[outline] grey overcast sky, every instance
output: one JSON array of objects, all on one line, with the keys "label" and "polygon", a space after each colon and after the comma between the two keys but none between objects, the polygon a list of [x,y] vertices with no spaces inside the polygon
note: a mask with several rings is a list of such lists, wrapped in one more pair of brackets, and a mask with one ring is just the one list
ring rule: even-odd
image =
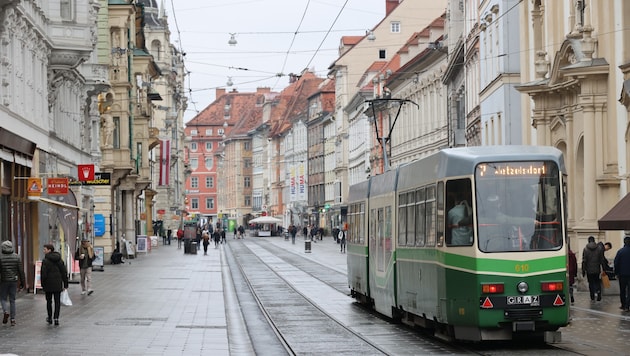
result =
[{"label": "grey overcast sky", "polygon": [[[384,18],[386,0],[168,0],[164,2],[171,32],[171,42],[185,53],[185,66],[190,73],[186,81],[188,108],[184,116],[184,122],[188,121],[212,102],[217,88],[235,89],[241,92],[253,92],[259,87],[269,87],[274,91],[280,91],[288,85],[288,74],[299,74],[305,67],[314,70],[317,75],[324,77],[330,64],[337,58],[340,38],[347,35],[365,35],[366,31],[373,28]],[[228,44],[232,33],[238,43],[234,47]],[[230,87],[226,86],[229,78],[234,84]]]}]

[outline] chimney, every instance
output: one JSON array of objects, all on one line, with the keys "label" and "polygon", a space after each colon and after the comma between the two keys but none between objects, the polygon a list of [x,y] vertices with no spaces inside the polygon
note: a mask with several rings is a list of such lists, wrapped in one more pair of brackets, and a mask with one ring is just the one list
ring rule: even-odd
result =
[{"label": "chimney", "polygon": [[217,88],[216,90],[215,99],[217,99],[224,95],[225,95],[226,90],[224,89],[226,88]]},{"label": "chimney", "polygon": [[385,0],[386,2],[386,11],[385,16],[387,16],[400,4],[400,0]]},{"label": "chimney", "polygon": [[271,92],[271,91],[270,87],[258,87],[256,91],[258,95],[259,94],[266,94]]}]

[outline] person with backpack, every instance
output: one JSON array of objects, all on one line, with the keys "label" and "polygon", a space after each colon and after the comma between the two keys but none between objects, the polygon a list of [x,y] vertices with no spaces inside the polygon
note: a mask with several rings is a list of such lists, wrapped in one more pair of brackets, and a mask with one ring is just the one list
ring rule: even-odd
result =
[{"label": "person with backpack", "polygon": [[[3,324],[6,324],[10,318],[12,327],[16,325],[16,295],[18,291],[27,288],[25,276],[21,259],[14,251],[13,245],[11,241],[7,240],[1,243],[0,264],[0,299],[3,311],[4,311]],[[9,305],[7,305],[7,299],[8,297]]]}]

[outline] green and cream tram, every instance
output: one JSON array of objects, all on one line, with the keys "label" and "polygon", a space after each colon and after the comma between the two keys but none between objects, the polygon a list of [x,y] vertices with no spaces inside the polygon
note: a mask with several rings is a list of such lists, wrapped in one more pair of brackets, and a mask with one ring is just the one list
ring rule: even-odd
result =
[{"label": "green and cream tram", "polygon": [[565,231],[565,167],[561,152],[553,147],[529,146],[481,146],[447,149],[373,177],[350,188],[348,207],[348,280],[353,297],[389,317],[433,330],[436,334],[454,339],[479,341],[512,339],[517,335],[557,336],[545,332],[554,332],[568,323],[569,313],[566,263],[567,249]]}]

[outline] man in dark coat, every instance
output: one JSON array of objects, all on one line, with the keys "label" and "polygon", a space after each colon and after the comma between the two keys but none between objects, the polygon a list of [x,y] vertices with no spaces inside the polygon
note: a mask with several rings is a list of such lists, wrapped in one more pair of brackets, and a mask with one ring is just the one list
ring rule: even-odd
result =
[{"label": "man in dark coat", "polygon": [[[7,323],[10,317],[12,326],[16,326],[16,304],[15,302],[17,291],[27,287],[22,262],[19,256],[15,254],[12,242],[7,240],[1,243],[0,264],[0,299],[3,311],[4,311],[3,324]],[[7,306],[7,297],[9,300],[9,306]]]},{"label": "man in dark coat", "polygon": [[624,238],[624,245],[617,253],[614,260],[614,271],[617,276],[619,281],[621,306],[619,307],[625,311],[630,311],[630,235],[626,235]]},{"label": "man in dark coat", "polygon": [[583,251],[582,258],[582,275],[587,277],[589,287],[590,297],[592,301],[597,297],[597,301],[601,301],[601,289],[602,289],[600,276],[603,266],[606,264],[602,248],[595,242],[594,236],[588,236],[588,242]]},{"label": "man in dark coat", "polygon": [[[47,316],[46,320],[48,324],[52,324],[54,317],[54,323],[57,327],[59,325],[60,303],[60,296],[62,291],[68,288],[68,272],[59,252],[54,252],[54,245],[47,244],[43,246],[45,255],[41,267],[41,283],[46,295],[47,309]],[[53,314],[52,302],[53,297],[55,305]]]}]

